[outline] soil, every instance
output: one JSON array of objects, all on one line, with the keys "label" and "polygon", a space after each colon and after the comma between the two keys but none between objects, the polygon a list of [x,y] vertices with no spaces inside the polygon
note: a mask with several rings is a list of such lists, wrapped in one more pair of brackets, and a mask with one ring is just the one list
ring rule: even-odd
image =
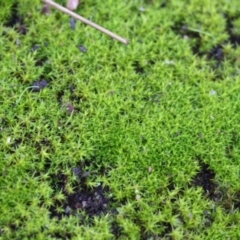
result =
[{"label": "soil", "polygon": [[195,176],[190,184],[190,187],[201,187],[203,190],[203,197],[204,197],[208,198],[214,202],[218,205],[222,206],[225,210],[227,212],[236,210],[240,208],[240,192],[236,192],[234,196],[228,194],[228,190],[226,189],[221,188],[216,182],[215,177],[216,177],[214,172],[209,165],[205,163],[199,158],[198,157],[199,167],[200,165],[200,170]]},{"label": "soil", "polygon": [[144,69],[140,64],[140,63],[136,61],[136,63],[135,61],[133,65],[134,71],[138,74],[144,74]]},{"label": "soil", "polygon": [[200,170],[196,175],[192,181],[192,185],[194,186],[198,186],[202,187],[203,190],[206,195],[211,199],[213,196],[217,187],[217,186],[213,181],[215,177],[215,173],[211,170],[209,165],[199,160]]},{"label": "soil", "polygon": [[101,186],[99,186],[92,189],[85,188],[80,191],[69,196],[67,200],[67,204],[66,208],[70,207],[71,209],[76,210],[80,209],[85,211],[88,216],[92,217],[96,215],[99,215],[106,212],[108,205],[109,199],[105,196],[105,192],[107,192],[108,191]]},{"label": "soil", "polygon": [[18,33],[25,35],[27,33],[27,29],[25,25],[24,24],[23,20],[18,14],[17,9],[18,5],[16,2],[14,5],[13,3],[12,9],[12,13],[10,18],[9,19],[4,25],[8,27],[12,27],[16,29]]},{"label": "soil", "polygon": [[[79,224],[84,224],[91,225],[92,223],[93,217],[107,214],[112,216],[113,221],[112,226],[112,232],[114,232],[115,236],[121,235],[121,229],[116,222],[116,217],[117,213],[116,208],[113,207],[113,204],[115,204],[114,200],[109,197],[110,191],[107,187],[103,187],[101,183],[97,186],[89,188],[87,184],[87,180],[91,175],[93,173],[83,169],[88,167],[91,161],[86,161],[84,162],[79,162],[78,167],[72,167],[72,174],[76,176],[78,180],[74,186],[75,191],[71,194],[67,194],[66,186],[68,182],[68,177],[62,173],[60,173],[51,176],[52,181],[52,187],[55,193],[61,191],[65,196],[65,201],[61,202],[55,201],[54,205],[49,209],[50,213],[50,218],[54,218],[59,220],[64,217],[68,217],[73,215],[79,217]],[[54,234],[54,237],[63,238],[63,234]],[[98,174],[102,174],[107,170],[102,168],[98,172]],[[62,209],[62,212],[57,211],[58,208]]]}]

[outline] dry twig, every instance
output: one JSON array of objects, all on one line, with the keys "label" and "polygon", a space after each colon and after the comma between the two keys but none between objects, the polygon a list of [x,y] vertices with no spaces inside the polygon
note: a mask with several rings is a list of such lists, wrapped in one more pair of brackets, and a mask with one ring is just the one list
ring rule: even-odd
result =
[{"label": "dry twig", "polygon": [[125,39],[119,36],[104,28],[88,20],[64,7],[50,0],[41,0],[45,3],[57,9],[62,12],[67,14],[72,17],[94,28],[119,41],[125,44],[128,44],[128,41]]}]

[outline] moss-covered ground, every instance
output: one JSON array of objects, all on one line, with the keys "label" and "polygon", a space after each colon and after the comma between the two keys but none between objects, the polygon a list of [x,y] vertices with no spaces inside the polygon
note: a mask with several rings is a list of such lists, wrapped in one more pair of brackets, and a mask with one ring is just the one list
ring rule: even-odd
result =
[{"label": "moss-covered ground", "polygon": [[[42,5],[41,0],[8,0],[0,3],[0,195],[0,239],[104,239],[188,239],[235,240],[240,239],[240,49],[240,0],[172,0],[168,1],[142,0],[109,0],[103,1],[83,0],[76,12],[129,40],[130,44],[126,46],[79,22],[75,22],[75,31],[70,26],[69,17],[53,9],[46,15],[41,13]],[[58,0],[61,5],[66,3],[62,0]]]}]

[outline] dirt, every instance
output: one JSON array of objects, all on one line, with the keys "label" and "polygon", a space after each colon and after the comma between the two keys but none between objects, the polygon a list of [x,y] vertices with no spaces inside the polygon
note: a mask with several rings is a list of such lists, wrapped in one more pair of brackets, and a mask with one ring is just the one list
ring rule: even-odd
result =
[{"label": "dirt", "polygon": [[200,187],[202,188],[206,198],[207,196],[209,199],[217,201],[217,198],[216,191],[218,187],[216,183],[214,183],[215,175],[214,171],[210,169],[210,166],[202,161],[200,159],[199,161],[200,169],[199,171],[192,180],[191,185],[191,186],[196,187]]},{"label": "dirt", "polygon": [[86,188],[69,196],[68,196],[66,208],[70,207],[71,209],[76,210],[80,209],[85,211],[88,216],[92,217],[96,215],[99,215],[103,213],[106,213],[108,205],[109,199],[104,195],[107,191],[107,189],[105,189],[101,186],[94,187],[96,188],[90,189]]},{"label": "dirt", "polygon": [[224,16],[226,20],[226,30],[229,36],[229,37],[228,41],[232,44],[234,48],[237,48],[240,44],[240,35],[235,34],[234,30],[233,21],[239,18],[240,16],[240,14],[239,14],[236,16],[231,16],[227,14],[224,14]]},{"label": "dirt", "polygon": [[18,15],[18,11],[17,10],[18,5],[16,2],[14,5],[13,3],[11,16],[8,20],[4,25],[8,27],[12,27],[16,29],[18,33],[23,34],[21,35],[25,35],[27,33],[27,29],[24,23],[22,18]]},{"label": "dirt", "polygon": [[[109,205],[112,200],[108,197],[110,191],[107,187],[103,187],[101,183],[94,187],[89,187],[87,183],[88,178],[93,174],[91,171],[87,170],[89,166],[89,161],[82,161],[84,162],[79,162],[78,166],[72,166],[72,173],[78,180],[71,186],[75,189],[73,193],[69,194],[66,187],[70,178],[64,174],[65,173],[60,172],[51,176],[52,182],[52,187],[54,190],[54,192],[62,191],[65,196],[65,202],[60,202],[56,201],[54,206],[50,209],[51,213],[51,217],[56,217],[60,219],[64,216],[68,216],[72,215],[77,214],[78,210],[83,211],[90,218],[101,215],[108,212],[113,210]],[[62,213],[59,213],[55,210],[60,207],[63,209]],[[47,165],[46,168],[50,168]],[[101,171],[98,172],[101,174]]]},{"label": "dirt", "polygon": [[138,74],[144,74],[144,69],[140,64],[140,63],[136,61],[135,63],[134,61],[132,68],[133,66],[134,71]]},{"label": "dirt", "polygon": [[230,194],[227,189],[224,188],[220,185],[216,183],[216,176],[214,172],[209,165],[205,163],[199,158],[198,159],[198,160],[200,168],[199,172],[197,173],[190,184],[190,187],[201,187],[203,190],[203,197],[208,198],[212,201],[215,202],[216,206],[220,206],[224,208],[226,212],[227,213],[231,213],[232,211],[239,210],[240,208],[240,192],[236,192],[235,194]]}]

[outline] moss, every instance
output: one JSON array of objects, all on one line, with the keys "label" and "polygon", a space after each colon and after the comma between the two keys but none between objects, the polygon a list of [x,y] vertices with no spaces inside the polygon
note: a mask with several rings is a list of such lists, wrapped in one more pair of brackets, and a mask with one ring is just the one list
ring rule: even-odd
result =
[{"label": "moss", "polygon": [[[7,1],[1,8],[0,43],[0,103],[0,157],[0,181],[2,192],[0,198],[0,230],[2,239],[196,239],[238,239],[240,235],[238,224],[240,218],[239,207],[239,129],[239,41],[239,1],[164,1],[160,4],[156,1],[86,1],[77,9],[78,13],[130,40],[130,44],[125,46],[77,21],[75,31],[70,28],[69,17],[52,9],[49,16],[42,15],[40,1]],[[79,46],[83,47],[86,51],[79,50]]]}]

